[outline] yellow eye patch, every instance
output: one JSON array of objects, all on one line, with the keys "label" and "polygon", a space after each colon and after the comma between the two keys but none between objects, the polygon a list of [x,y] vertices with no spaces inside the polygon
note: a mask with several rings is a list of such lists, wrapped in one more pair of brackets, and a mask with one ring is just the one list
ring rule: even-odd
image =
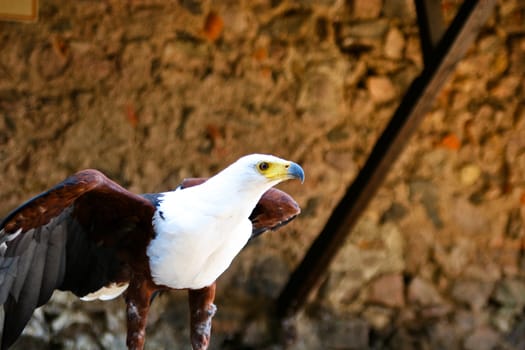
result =
[{"label": "yellow eye patch", "polygon": [[258,163],[257,162],[256,167],[257,171],[268,179],[272,181],[283,181],[288,179],[297,178],[303,181],[304,179],[304,173],[301,167],[295,163],[286,161],[280,162],[262,161]]}]

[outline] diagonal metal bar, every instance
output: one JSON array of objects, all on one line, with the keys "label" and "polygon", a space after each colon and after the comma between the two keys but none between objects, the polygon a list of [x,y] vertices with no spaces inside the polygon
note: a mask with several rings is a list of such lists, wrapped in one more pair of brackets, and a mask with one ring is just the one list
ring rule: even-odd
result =
[{"label": "diagonal metal bar", "polygon": [[330,264],[345,241],[357,220],[386,176],[390,168],[425,115],[429,111],[436,96],[449,76],[472,43],[492,12],[496,0],[465,0],[419,77],[415,79],[409,88],[395,113],[376,143],[362,169],[332,213],[321,233],[314,241],[301,262],[292,274],[277,300],[276,311],[279,318],[284,321],[298,312],[306,302],[313,290],[317,289]]},{"label": "diagonal metal bar", "polygon": [[428,64],[432,56],[434,51],[441,39],[446,29],[441,8],[441,0],[415,0],[420,39],[421,43],[421,48],[425,64]]}]

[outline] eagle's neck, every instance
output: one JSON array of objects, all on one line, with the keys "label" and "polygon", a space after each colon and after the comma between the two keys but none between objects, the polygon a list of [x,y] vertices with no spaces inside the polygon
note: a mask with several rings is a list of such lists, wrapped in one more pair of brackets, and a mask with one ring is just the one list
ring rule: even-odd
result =
[{"label": "eagle's neck", "polygon": [[201,199],[206,202],[213,203],[217,206],[215,210],[222,210],[226,212],[234,212],[242,213],[247,217],[249,216],[259,200],[266,191],[276,184],[276,182],[265,181],[261,181],[261,177],[254,175],[252,168],[248,171],[244,168],[240,169],[233,164],[223,170],[200,185],[184,189],[184,191],[189,191],[188,195],[194,196]]}]

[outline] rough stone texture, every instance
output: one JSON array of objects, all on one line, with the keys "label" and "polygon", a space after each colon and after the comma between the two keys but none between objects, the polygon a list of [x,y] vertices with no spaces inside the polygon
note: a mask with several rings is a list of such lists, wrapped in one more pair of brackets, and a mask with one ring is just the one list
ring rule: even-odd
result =
[{"label": "rough stone texture", "polygon": [[399,308],[404,306],[404,283],[402,275],[398,274],[383,275],[372,282],[369,288],[368,302],[372,303],[376,303],[394,308],[397,307]]},{"label": "rough stone texture", "polygon": [[[495,12],[452,76],[331,267],[319,291],[284,335],[276,329],[272,302],[360,167],[409,84],[423,68],[413,0],[206,1],[195,0],[83,1],[42,0],[38,22],[31,24],[0,22],[0,216],[81,168],[98,168],[135,192],[151,192],[174,188],[184,176],[209,176],[243,154],[254,152],[273,153],[302,163],[308,176],[304,185],[291,183],[281,186],[299,201],[304,213],[282,231],[261,237],[246,248],[219,281],[212,349],[281,349],[286,342],[289,349],[523,349],[525,290],[524,228],[525,210],[525,4],[518,0],[500,0]],[[83,303],[66,293],[56,293],[51,303],[35,313],[17,349],[63,348],[124,349],[123,301]],[[148,349],[188,348],[187,296],[182,292],[158,297],[149,318]],[[442,1],[442,10],[449,23],[460,2]]]}]

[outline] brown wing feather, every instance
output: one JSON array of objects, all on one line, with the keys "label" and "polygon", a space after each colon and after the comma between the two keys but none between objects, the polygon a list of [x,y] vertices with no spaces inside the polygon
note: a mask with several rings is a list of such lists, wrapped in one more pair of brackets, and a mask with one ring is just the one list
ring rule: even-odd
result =
[{"label": "brown wing feather", "polygon": [[263,195],[251,214],[250,217],[253,227],[251,239],[267,231],[277,229],[288,223],[300,214],[300,207],[290,195],[278,189],[272,188]]},{"label": "brown wing feather", "polygon": [[11,345],[17,338],[30,318],[35,308],[47,302],[55,289],[69,290],[80,296],[90,293],[115,280],[125,280],[130,270],[148,269],[145,252],[146,246],[153,237],[152,218],[155,208],[151,202],[126,190],[96,170],[86,170],[75,174],[51,189],[35,197],[16,209],[0,223],[0,312],[0,332],[2,350]]},{"label": "brown wing feather", "polygon": [[[300,212],[300,207],[291,196],[284,192],[274,188],[272,188],[265,192],[252,212],[250,216],[253,225],[252,234],[252,238],[253,238],[269,230],[275,230],[293,220]],[[180,186],[183,188],[199,185],[207,180],[206,178],[188,178],[183,181]]]},{"label": "brown wing feather", "polygon": [[31,199],[13,211],[4,219],[0,225],[5,230],[5,234],[10,234],[14,233],[21,228],[24,232],[32,228],[41,227],[55,217],[72,204],[72,202],[78,198],[83,194],[92,190],[98,186],[102,186],[106,183],[111,181],[101,173],[95,170],[84,170],[68,178],[51,189]]}]

